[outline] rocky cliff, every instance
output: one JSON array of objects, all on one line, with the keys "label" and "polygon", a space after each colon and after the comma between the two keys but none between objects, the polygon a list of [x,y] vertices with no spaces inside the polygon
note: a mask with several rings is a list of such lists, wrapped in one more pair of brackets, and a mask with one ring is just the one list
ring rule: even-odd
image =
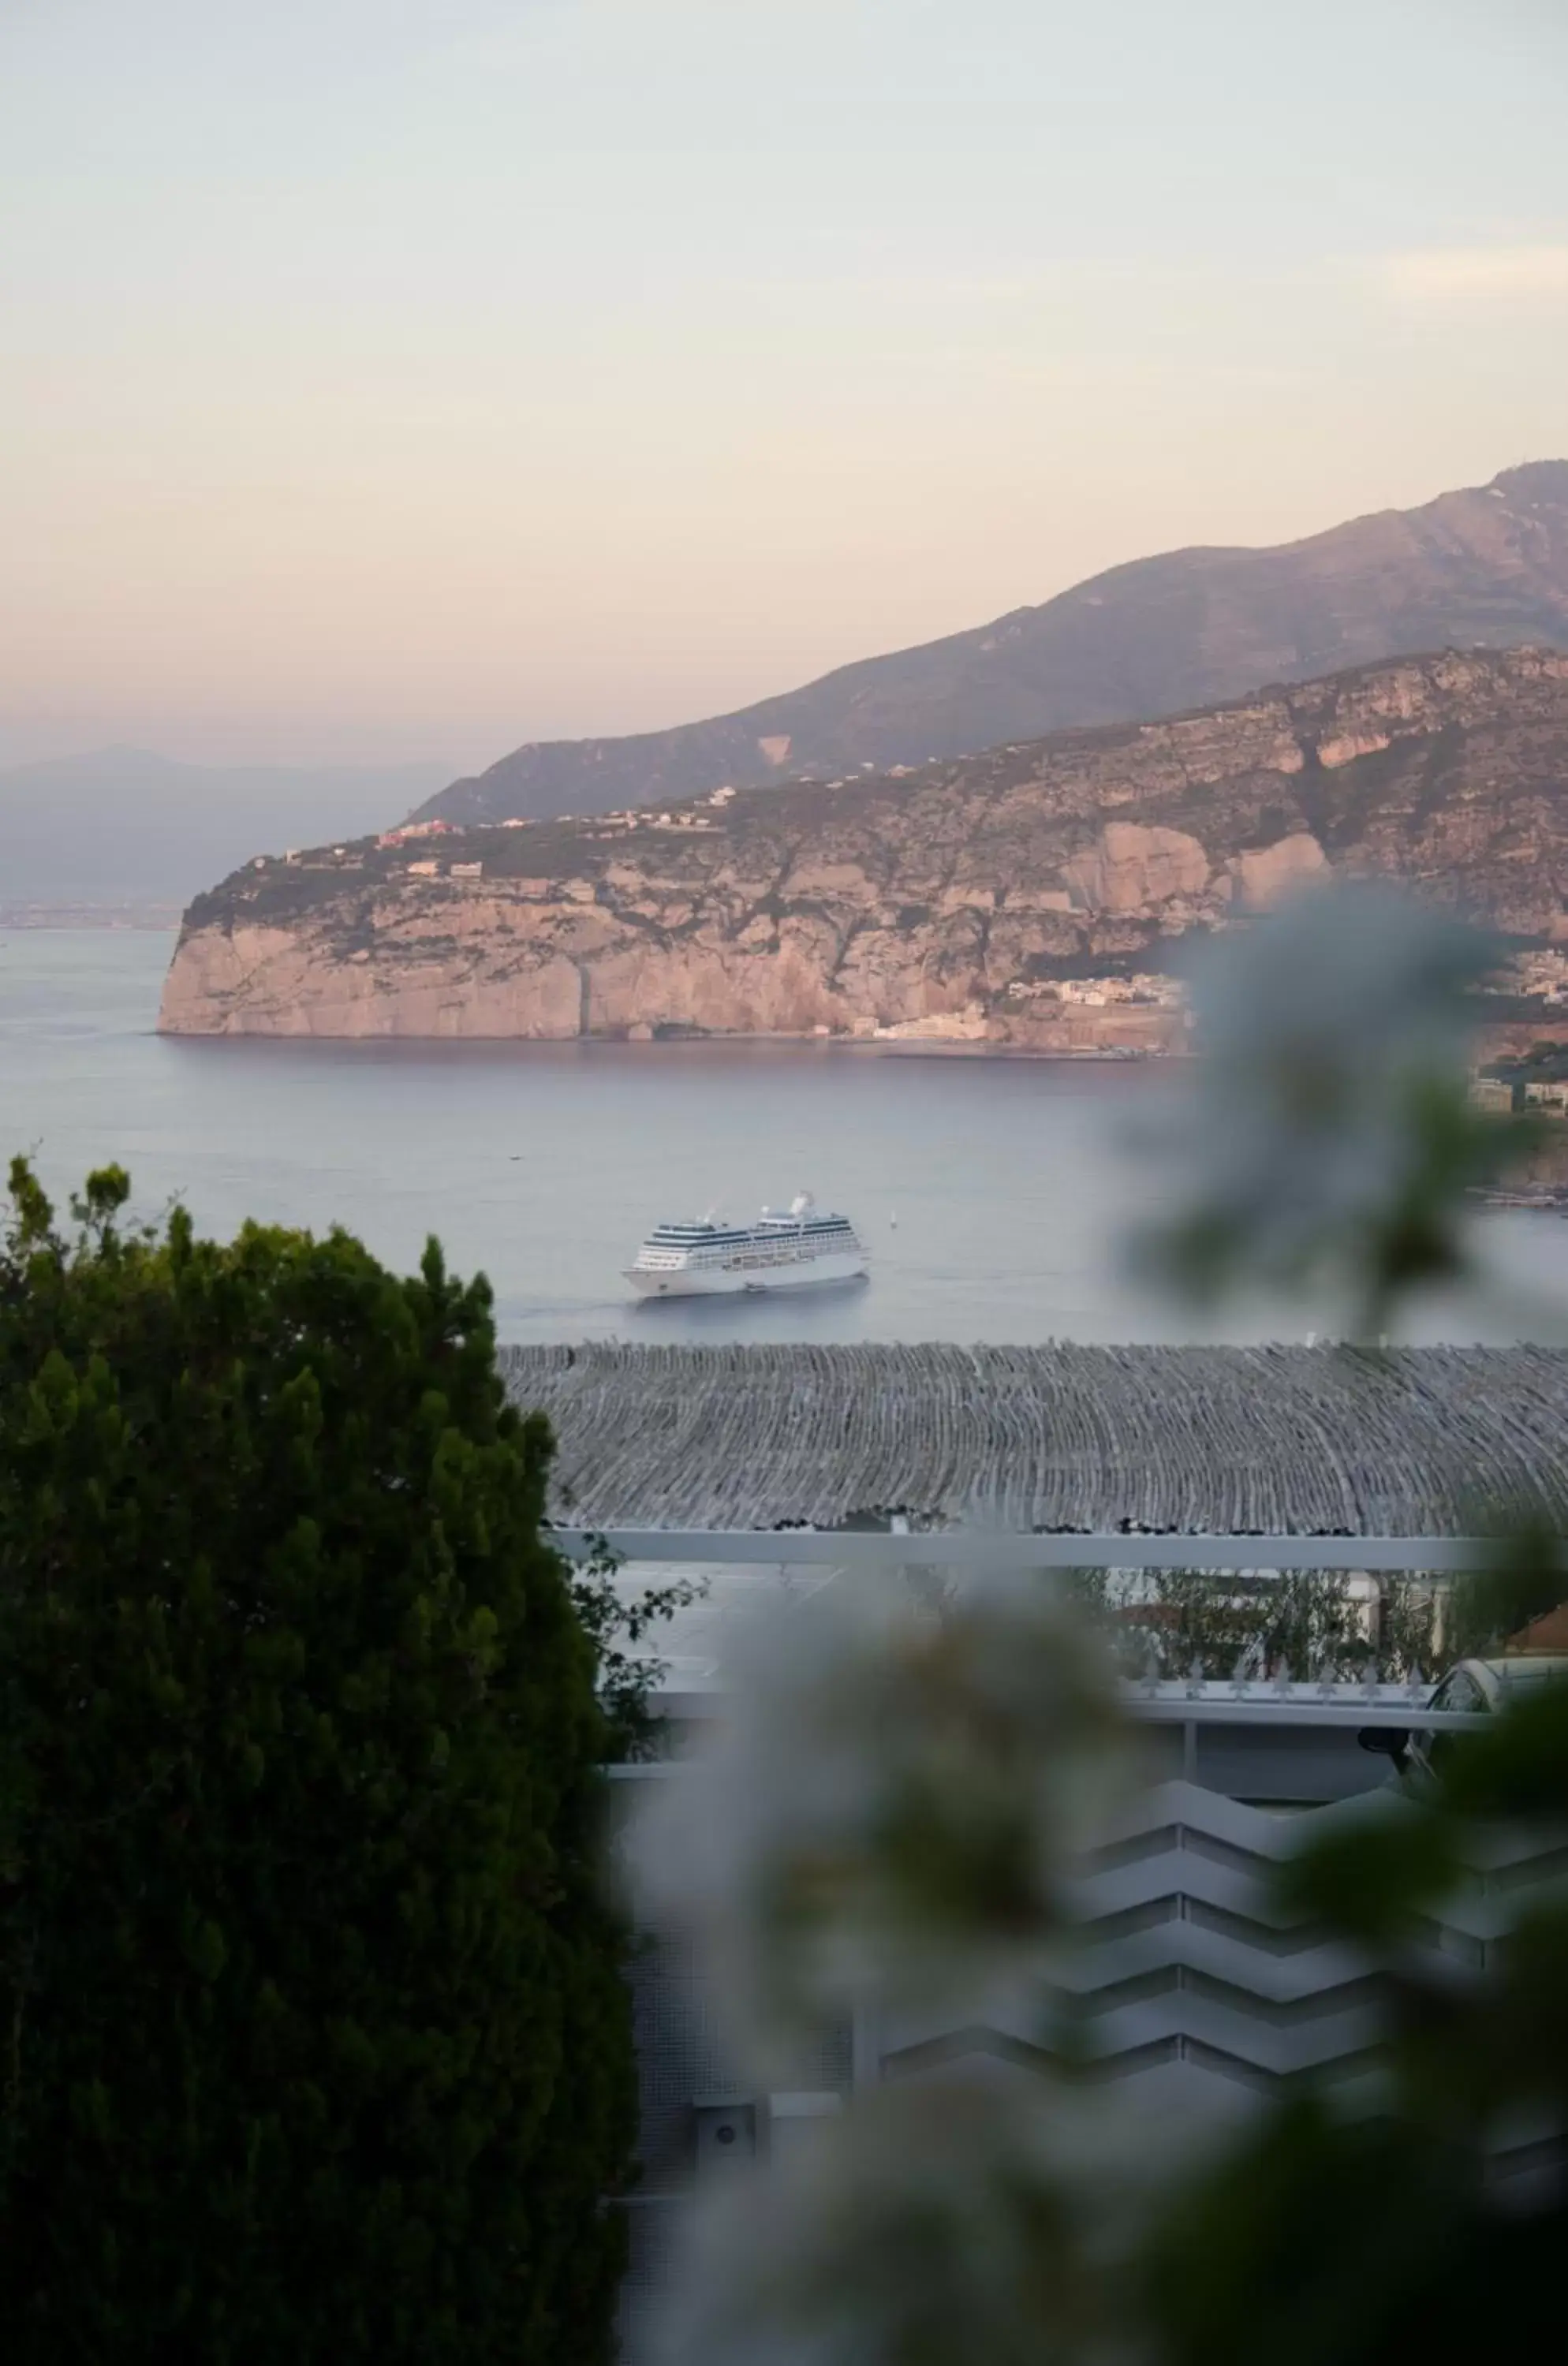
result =
[{"label": "rocky cliff", "polygon": [[167,982],[160,1024],[173,1033],[440,1037],[866,1032],[878,1028],[1043,1048],[1168,1042],[1180,1020],[1148,999],[1097,1009],[1072,997],[1074,980],[1159,969],[1174,938],[1264,907],[1292,884],[1329,870],[1394,874],[1520,937],[1568,941],[1568,654],[1463,653],[1379,665],[1156,724],[1059,736],[892,777],[798,783],[615,819],[493,828],[248,866],[190,907]]},{"label": "rocky cliff", "polygon": [[1416,511],[1379,513],[1277,549],[1192,548],[1131,563],[975,630],[844,668],[805,688],[729,715],[639,737],[525,745],[479,776],[448,787],[420,810],[466,822],[602,812],[703,794],[721,784],[762,785],[795,777],[913,764],[1069,728],[1139,719],[1243,696],[1261,682],[1302,680],[1402,653],[1454,646],[1568,645],[1568,461],[1511,468],[1485,487],[1447,493]]}]

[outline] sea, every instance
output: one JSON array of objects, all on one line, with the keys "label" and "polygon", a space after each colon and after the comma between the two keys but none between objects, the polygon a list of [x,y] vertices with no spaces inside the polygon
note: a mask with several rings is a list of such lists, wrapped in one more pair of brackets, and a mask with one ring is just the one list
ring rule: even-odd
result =
[{"label": "sea", "polygon": [[[226,1236],[248,1217],[315,1230],[344,1225],[397,1268],[412,1269],[434,1233],[456,1272],[490,1277],[502,1338],[511,1341],[1177,1341],[1332,1335],[1343,1314],[1329,1303],[1255,1301],[1201,1316],[1154,1290],[1129,1264],[1128,1238],[1168,1204],[1168,1184],[1143,1137],[1162,1097],[1187,1089],[1186,1064],[1048,1060],[875,1045],[756,1042],[460,1044],[161,1039],[154,1021],[173,936],[149,930],[0,930],[0,1155],[25,1152],[62,1202],[93,1166],[117,1160],[131,1173],[136,1208],[152,1216],[180,1200],[203,1231]],[[633,1299],[620,1275],[654,1221],[718,1211],[740,1219],[804,1190],[852,1217],[873,1253],[869,1280],[825,1291],[651,1304]],[[1568,1221],[1511,1210],[1474,1218],[1483,1285],[1422,1303],[1400,1335],[1416,1340],[1568,1342]]]}]

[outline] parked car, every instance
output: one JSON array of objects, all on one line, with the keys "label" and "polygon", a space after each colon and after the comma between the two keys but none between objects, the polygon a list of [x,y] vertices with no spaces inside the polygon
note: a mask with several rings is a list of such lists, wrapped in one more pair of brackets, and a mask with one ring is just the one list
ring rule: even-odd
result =
[{"label": "parked car", "polygon": [[[1488,1659],[1471,1659],[1459,1662],[1438,1683],[1427,1706],[1434,1710],[1468,1714],[1493,1713],[1549,1682],[1568,1675],[1568,1654],[1520,1653]],[[1437,1781],[1452,1749],[1462,1744],[1463,1730],[1432,1730],[1392,1726],[1362,1729],[1358,1737],[1361,1747],[1392,1759],[1396,1778],[1416,1791]]]}]

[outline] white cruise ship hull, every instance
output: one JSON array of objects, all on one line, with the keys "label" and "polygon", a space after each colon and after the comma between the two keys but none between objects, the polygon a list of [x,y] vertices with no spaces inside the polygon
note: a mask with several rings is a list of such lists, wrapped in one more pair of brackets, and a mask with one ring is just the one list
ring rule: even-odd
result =
[{"label": "white cruise ship hull", "polygon": [[633,1267],[624,1276],[638,1294],[649,1298],[766,1292],[848,1282],[863,1278],[868,1268],[864,1253],[839,1252],[763,1266],[736,1268],[720,1266],[671,1270]]}]

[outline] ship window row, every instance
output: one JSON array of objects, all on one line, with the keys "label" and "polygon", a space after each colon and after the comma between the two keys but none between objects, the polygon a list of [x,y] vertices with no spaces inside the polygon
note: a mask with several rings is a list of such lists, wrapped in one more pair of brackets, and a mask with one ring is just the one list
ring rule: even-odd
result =
[{"label": "ship window row", "polygon": [[653,1240],[739,1240],[746,1226],[739,1223],[656,1223],[653,1227]]},{"label": "ship window row", "polygon": [[805,1240],[818,1245],[854,1239],[850,1226],[833,1228],[807,1228],[804,1233],[796,1228],[776,1233],[738,1234],[684,1239],[660,1234],[651,1234],[643,1245],[693,1255],[749,1245],[754,1241],[786,1245]]},{"label": "ship window row", "polygon": [[788,1233],[850,1229],[849,1220],[840,1215],[809,1219],[763,1218],[755,1227],[660,1224],[653,1228],[649,1237],[655,1239],[699,1242],[750,1237],[753,1233]]},{"label": "ship window row", "polygon": [[689,1250],[644,1247],[636,1262],[644,1270],[686,1270],[712,1267],[728,1269],[809,1261],[816,1252],[814,1245],[785,1239],[756,1243],[737,1250],[721,1250],[709,1245]]},{"label": "ship window row", "polygon": [[750,1235],[740,1230],[724,1232],[696,1231],[682,1231],[671,1228],[659,1228],[649,1237],[660,1245],[695,1247],[742,1240]]},{"label": "ship window row", "polygon": [[638,1255],[642,1257],[657,1257],[660,1263],[685,1259],[706,1260],[723,1256],[734,1251],[760,1247],[773,1253],[790,1250],[801,1245],[825,1248],[839,1243],[853,1244],[856,1238],[848,1223],[836,1226],[821,1226],[764,1232],[757,1234],[744,1233],[682,1237],[659,1233],[649,1236]]}]

